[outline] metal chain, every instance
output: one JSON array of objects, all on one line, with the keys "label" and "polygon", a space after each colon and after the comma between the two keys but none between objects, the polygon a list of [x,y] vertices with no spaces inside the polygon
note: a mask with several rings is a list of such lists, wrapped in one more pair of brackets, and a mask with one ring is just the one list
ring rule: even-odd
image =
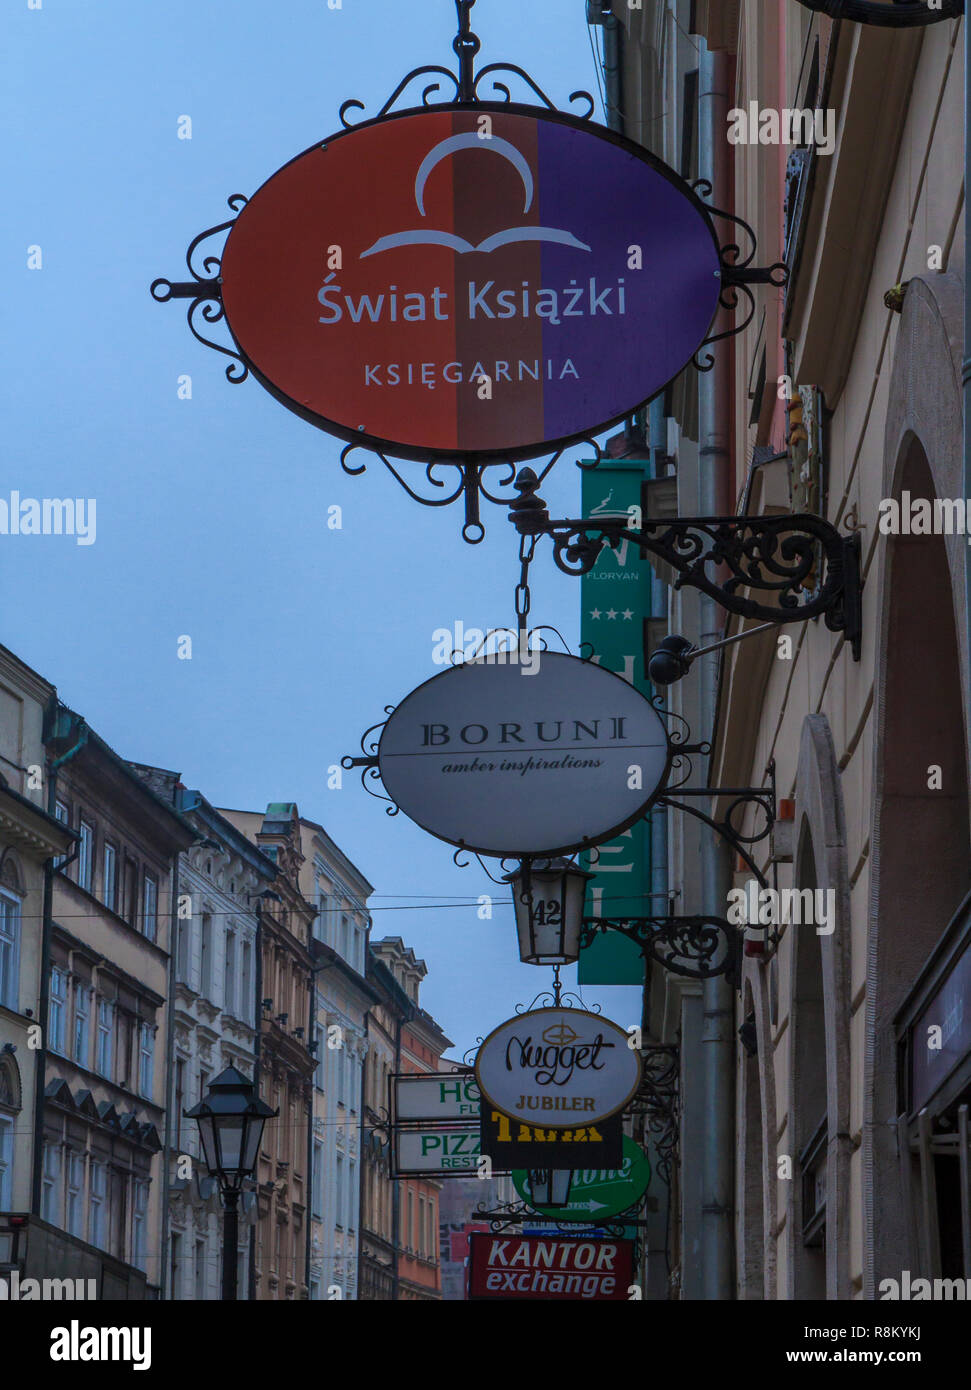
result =
[{"label": "metal chain", "polygon": [[520,540],[519,556],[521,564],[520,580],[515,590],[515,607],[518,631],[521,635],[526,632],[528,615],[530,610],[531,598],[528,580],[529,571],[536,545],[537,537],[523,535]]}]

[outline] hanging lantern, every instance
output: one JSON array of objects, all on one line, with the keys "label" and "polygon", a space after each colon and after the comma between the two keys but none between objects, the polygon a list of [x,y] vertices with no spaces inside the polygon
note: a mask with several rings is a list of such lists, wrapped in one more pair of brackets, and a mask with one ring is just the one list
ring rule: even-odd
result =
[{"label": "hanging lantern", "polygon": [[575,962],[579,956],[585,894],[587,881],[593,876],[568,859],[524,859],[518,870],[505,878],[512,886],[521,961],[542,966],[566,965]]},{"label": "hanging lantern", "polygon": [[531,1204],[535,1207],[544,1208],[560,1208],[568,1206],[572,1179],[572,1169],[539,1169],[529,1171],[529,1187]]}]

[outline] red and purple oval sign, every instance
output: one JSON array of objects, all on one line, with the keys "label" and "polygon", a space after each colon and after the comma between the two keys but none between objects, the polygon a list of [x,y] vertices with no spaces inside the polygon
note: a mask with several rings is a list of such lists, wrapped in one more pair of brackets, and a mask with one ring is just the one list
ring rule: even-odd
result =
[{"label": "red and purple oval sign", "polygon": [[689,361],[710,330],[720,291],[718,248],[708,211],[686,184],[645,150],[603,128],[513,105],[412,111],[356,127],[298,156],[270,178],[245,206],[230,231],[221,262],[222,292],[227,321],[241,353],[264,385],[286,405],[325,430],[408,457],[528,457],[598,432],[653,398]]}]

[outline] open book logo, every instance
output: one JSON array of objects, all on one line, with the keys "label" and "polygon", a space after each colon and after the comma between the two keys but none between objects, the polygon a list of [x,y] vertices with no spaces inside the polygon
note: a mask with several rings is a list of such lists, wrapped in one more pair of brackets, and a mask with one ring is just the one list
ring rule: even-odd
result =
[{"label": "open book logo", "polygon": [[[460,255],[469,252],[489,253],[502,246],[518,242],[553,242],[588,252],[592,249],[568,231],[549,227],[523,225],[494,233],[476,245],[453,232],[427,228],[404,231],[382,237],[360,255],[360,260],[401,246],[426,244],[448,246]],[[524,213],[528,212],[533,202],[534,182],[528,162],[521,152],[507,140],[494,137],[483,141],[477,133],[471,132],[449,137],[434,146],[421,163],[415,180],[415,199],[420,215],[425,217],[424,192],[428,177],[438,164],[459,150],[474,149],[499,154],[514,166],[521,177],[524,189]]]}]

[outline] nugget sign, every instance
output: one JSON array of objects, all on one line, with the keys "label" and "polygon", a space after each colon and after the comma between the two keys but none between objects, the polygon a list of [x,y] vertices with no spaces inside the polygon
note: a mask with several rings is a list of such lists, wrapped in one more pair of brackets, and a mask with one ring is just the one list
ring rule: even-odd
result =
[{"label": "nugget sign", "polygon": [[709,213],[690,187],[644,148],[594,124],[509,103],[406,112],[360,125],[314,145],[276,172],[246,204],[229,232],[219,271],[225,317],[244,360],[265,387],[287,407],[333,434],[406,457],[526,458],[598,432],[656,395],[686,366],[707,335],[721,291],[719,250]]},{"label": "nugget sign", "polygon": [[623,1109],[641,1084],[641,1064],[639,1054],[628,1046],[628,1035],[614,1023],[596,1014],[563,1007],[529,1011],[500,1025],[481,1044],[475,1063],[476,1078],[484,1100],[509,1117],[552,1128],[571,1129],[593,1125]]},{"label": "nugget sign", "polygon": [[525,1237],[512,1237],[472,1234],[470,1238],[469,1299],[531,1299],[577,1301],[628,1300],[633,1279],[633,1247],[630,1241],[621,1240]]}]

